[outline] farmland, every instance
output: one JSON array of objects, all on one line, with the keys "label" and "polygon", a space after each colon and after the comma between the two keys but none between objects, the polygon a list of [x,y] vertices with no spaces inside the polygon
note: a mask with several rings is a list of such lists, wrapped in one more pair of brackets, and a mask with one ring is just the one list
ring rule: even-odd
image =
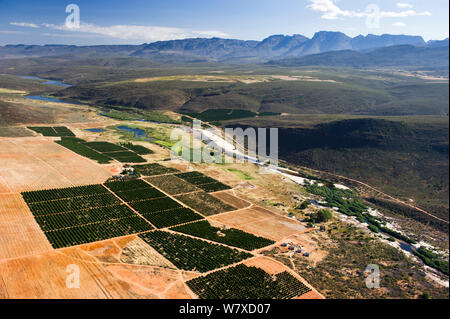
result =
[{"label": "farmland", "polygon": [[152,226],[147,223],[141,218],[138,216],[132,216],[93,224],[89,224],[56,230],[45,233],[54,248],[60,248],[70,246],[74,246],[92,242],[99,241],[115,237],[119,237],[152,230]]},{"label": "farmland", "polygon": [[79,156],[54,142],[51,138],[36,136],[38,137],[0,138],[0,186],[0,192],[9,192],[18,193],[31,190],[40,190],[50,188],[63,188],[90,184],[101,183],[111,176],[107,166],[100,166],[96,163]]},{"label": "farmland", "polygon": [[131,202],[150,199],[165,197],[165,195],[156,189],[155,188],[147,187],[149,188],[144,188],[140,189],[117,192],[116,191],[116,195],[126,202]]},{"label": "farmland", "polygon": [[180,269],[205,272],[241,261],[252,256],[250,254],[219,245],[208,243],[208,242],[181,235],[168,233],[163,231],[156,231],[140,235],[140,237]]},{"label": "farmland", "polygon": [[164,198],[160,198],[147,200],[136,202],[134,202],[130,204],[135,210],[144,215],[147,214],[163,211],[175,208],[181,207],[181,205],[177,202],[168,197],[162,197]]},{"label": "farmland", "polygon": [[143,181],[141,180],[131,180],[129,181],[123,181],[109,182],[105,183],[105,186],[109,188],[111,190],[115,192],[128,191],[132,190],[141,189],[151,188],[151,186]]},{"label": "farmland", "polygon": [[264,238],[255,236],[237,229],[227,228],[226,229],[212,226],[208,221],[199,221],[201,222],[192,223],[171,228],[172,230],[183,233],[202,238],[232,246],[244,249],[249,251],[273,244],[274,241]]},{"label": "farmland", "polygon": [[149,221],[153,225],[158,228],[164,228],[186,223],[203,219],[203,216],[202,216],[187,208],[174,208],[176,209],[171,209],[163,211],[156,212],[145,214],[142,216]]},{"label": "farmland", "polygon": [[211,220],[226,224],[228,226],[237,228],[250,233],[277,241],[281,240],[294,233],[300,233],[306,230],[306,226],[291,219],[281,216],[261,207],[253,207],[251,208],[234,211],[219,215],[211,216]]},{"label": "farmland", "polygon": [[202,189],[207,192],[214,192],[223,190],[230,189],[230,187],[218,181],[199,172],[189,172],[185,173],[182,173],[174,175]]},{"label": "farmland", "polygon": [[69,187],[71,188],[53,189],[25,192],[21,194],[27,203],[32,203],[49,201],[67,198],[87,196],[99,194],[103,194],[108,193],[107,189],[106,189],[100,185],[87,185],[89,186]]},{"label": "farmland", "polygon": [[109,193],[107,194],[101,194],[90,196],[77,197],[61,199],[52,201],[48,201],[32,203],[28,204],[31,210],[35,216],[49,215],[54,214],[72,211],[90,209],[88,208],[95,207],[111,206],[113,205],[120,204],[120,202],[116,197]]},{"label": "farmland", "polygon": [[176,195],[186,193],[197,192],[202,190],[195,186],[176,176],[172,175],[162,175],[164,176],[159,176],[147,177],[146,180],[153,185],[154,185],[165,192],[171,195]]},{"label": "farmland", "polygon": [[56,141],[56,143],[80,155],[96,161],[101,164],[106,164],[110,162],[111,158],[103,154],[98,152],[79,142],[71,139],[63,139],[60,141]]},{"label": "farmland", "polygon": [[167,167],[157,163],[149,163],[151,164],[137,165],[133,166],[137,172],[143,176],[152,176],[157,175],[168,174],[177,172],[179,171],[173,168]]},{"label": "farmland", "polygon": [[[69,149],[78,154],[96,161],[101,164],[106,164],[112,161],[113,159],[123,163],[143,163],[147,161],[132,150],[109,142],[87,142],[78,138],[63,137],[60,141],[55,142]],[[137,148],[141,154],[152,154],[149,150],[145,148]]]},{"label": "farmland", "polygon": [[286,271],[275,275],[270,275],[260,268],[254,267],[249,267],[240,264],[234,267],[214,272],[205,276],[195,278],[187,282],[187,285],[203,299],[287,299],[307,293],[310,289]]},{"label": "farmland", "polygon": [[[346,122],[347,118],[356,119],[363,115],[331,114],[296,114],[315,111],[327,113],[337,105],[343,113],[351,97],[339,94],[338,86],[356,94],[351,102],[359,103],[357,113],[372,112],[379,102],[388,110],[387,95],[379,94],[380,88],[388,83],[372,79],[360,84],[353,82],[359,73],[317,70],[317,76],[334,82],[307,83],[280,81],[226,84],[171,81],[169,90],[161,93],[162,83],[128,81],[120,82],[108,77],[125,76],[129,70],[111,76],[106,65],[103,70],[84,68],[87,82],[60,92],[59,96],[77,95],[92,90],[93,97],[103,91],[105,96],[94,102],[95,106],[65,105],[24,100],[19,94],[8,93],[10,102],[18,111],[14,126],[6,126],[2,120],[14,114],[11,107],[2,108],[0,133],[8,137],[0,137],[0,298],[265,298],[322,298],[322,294],[331,298],[417,298],[427,291],[433,298],[448,297],[448,290],[432,278],[436,273],[423,264],[446,270],[445,255],[431,249],[415,249],[415,255],[400,250],[396,238],[421,248],[430,237],[448,252],[448,236],[439,232],[447,227],[419,211],[407,211],[393,201],[381,202],[377,193],[366,194],[354,184],[336,181],[350,187],[352,191],[338,189],[325,181],[323,185],[299,185],[278,174],[263,175],[251,164],[208,164],[171,160],[167,147],[170,129],[180,126],[181,113],[153,111],[115,105],[123,100],[112,95],[139,91],[137,99],[126,96],[123,102],[141,107],[167,104],[173,110],[205,118],[217,125],[241,124],[270,127],[274,123],[282,128],[282,154],[290,144],[301,151],[282,157],[305,165],[325,158],[330,173],[339,165],[345,174],[347,164],[368,158],[363,153],[367,148],[353,149],[351,155],[340,158],[302,148],[331,147],[330,154],[341,154],[333,143],[347,123],[350,131],[357,123],[372,125],[365,139],[386,140],[398,133],[410,136],[403,126],[376,121]],[[368,263],[378,263],[382,269],[382,289],[366,291],[363,272]],[[429,135],[447,131],[440,118],[424,117],[417,138],[424,140],[417,147],[427,143]],[[67,264],[78,264],[82,272],[81,290],[64,287]],[[337,207],[331,220],[312,229],[307,219],[327,206]],[[430,178],[423,193],[424,197],[444,194],[447,186]],[[117,130],[118,126],[143,128],[149,140],[133,138]],[[446,139],[438,138],[429,145],[430,159],[438,153],[446,157]],[[167,116],[166,124],[140,121],[148,111]],[[397,81],[407,87],[396,89],[395,94],[411,93],[409,80],[387,76],[385,81]],[[292,241],[311,255],[307,257],[289,250],[281,244]],[[400,183],[409,177],[400,162],[392,171]],[[307,178],[327,176],[282,162],[282,166],[308,173]],[[134,70],[143,78],[166,72],[156,69]],[[385,172],[387,156],[367,172]],[[352,226],[358,218],[369,224],[373,231]],[[377,214],[384,214],[383,206],[391,214],[388,221],[382,223]],[[37,59],[33,69],[40,69],[47,62]],[[403,229],[397,215],[408,221],[409,228]],[[372,216],[366,211],[374,205],[380,209]],[[414,198],[406,193],[403,200],[414,205]],[[170,72],[188,73],[193,70],[179,68]],[[413,83],[420,91],[425,87],[419,81]],[[395,106],[399,112],[407,110],[406,105]],[[387,149],[378,149],[383,156],[391,154]],[[401,117],[401,121],[419,121],[415,118]],[[426,171],[418,161],[414,169]],[[301,208],[309,200],[315,200],[314,204]],[[439,163],[443,177],[448,171]],[[86,131],[93,128],[102,128],[102,132]],[[167,93],[163,102],[156,97]],[[429,107],[440,109],[441,102]],[[399,142],[415,140],[408,138],[393,141]],[[206,67],[202,72],[206,74],[212,70]],[[37,89],[45,91],[45,86],[41,84]],[[237,101],[239,109],[231,110]],[[300,141],[296,136],[310,137]],[[341,124],[326,124],[338,120]],[[416,233],[409,230],[423,228]]]},{"label": "farmland", "polygon": [[127,206],[121,205],[116,205],[100,208],[94,208],[82,211],[76,211],[40,216],[36,216],[36,221],[44,232],[57,230],[101,222],[113,219],[119,219],[124,217],[137,216]]},{"label": "farmland", "polygon": [[218,214],[229,211],[235,210],[235,207],[227,204],[212,196],[205,192],[200,192],[196,193],[193,193],[181,195],[176,196],[175,198],[182,202],[189,207],[201,213],[206,216]]},{"label": "farmland", "polygon": [[151,150],[141,145],[137,145],[130,143],[123,143],[120,145],[134,152],[139,155],[147,155],[155,153]]},{"label": "farmland", "polygon": [[74,137],[75,135],[73,132],[66,127],[62,126],[57,126],[55,127],[28,127],[28,129],[35,131],[35,132],[44,135],[42,136],[57,137]]},{"label": "farmland", "polygon": [[154,229],[153,227],[127,207],[122,204],[119,199],[109,192],[102,185],[91,185],[89,186],[28,192],[22,194],[37,222],[54,248],[59,248],[83,244],[115,237],[124,236]]}]

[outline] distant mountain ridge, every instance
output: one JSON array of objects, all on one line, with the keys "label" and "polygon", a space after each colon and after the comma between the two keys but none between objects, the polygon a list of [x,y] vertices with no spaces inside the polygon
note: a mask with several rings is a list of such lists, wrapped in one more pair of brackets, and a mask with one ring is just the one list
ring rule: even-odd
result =
[{"label": "distant mountain ridge", "polygon": [[442,46],[433,46],[419,47],[411,45],[396,45],[394,46],[384,47],[363,52],[359,51],[351,50],[332,51],[299,57],[274,60],[267,62],[268,65],[275,65],[289,67],[312,66],[354,67],[360,68],[367,67],[397,67],[401,66],[406,67],[418,66],[425,67],[448,67],[449,63],[449,48]]},{"label": "distant mountain ridge", "polygon": [[417,47],[443,47],[448,46],[448,40],[433,41],[425,42],[421,36],[395,35],[391,34],[359,36],[352,38],[340,32],[319,31],[311,38],[298,34],[290,36],[282,35],[273,35],[261,41],[214,38],[199,38],[153,42],[149,44],[135,45],[109,45],[87,46],[61,45],[7,45],[0,48],[0,58],[29,57],[75,55],[85,57],[103,57],[107,56],[124,57],[133,57],[153,59],[163,59],[169,57],[181,58],[185,60],[194,59],[209,61],[243,61],[258,62],[279,59],[302,57],[307,55],[324,53],[334,51],[351,50],[361,52],[385,47],[401,45],[409,45]]}]

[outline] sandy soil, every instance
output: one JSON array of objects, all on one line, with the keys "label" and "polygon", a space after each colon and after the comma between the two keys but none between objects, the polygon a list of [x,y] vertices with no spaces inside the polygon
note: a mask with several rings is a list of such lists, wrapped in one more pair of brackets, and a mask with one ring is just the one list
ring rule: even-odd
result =
[{"label": "sandy soil", "polygon": [[209,219],[220,222],[231,227],[234,227],[261,236],[277,241],[294,234],[299,234],[307,228],[300,223],[296,221],[276,214],[266,209],[256,206],[251,208],[229,212],[207,218]]},{"label": "sandy soil", "polygon": [[20,195],[16,194],[0,194],[0,259],[13,258],[45,252],[53,249],[37,223]]},{"label": "sandy soil", "polygon": [[24,138],[0,138],[0,187],[0,192],[11,192],[16,193],[24,191],[75,186],[100,183],[112,176],[113,172],[108,169],[108,167],[102,166],[93,161],[79,155],[53,142],[55,138],[39,137],[26,137]]},{"label": "sandy soil", "polygon": [[211,194],[215,197],[224,202],[237,208],[238,209],[248,208],[251,204],[251,203],[245,200],[235,196],[233,191],[227,190],[225,191],[218,192]]},{"label": "sandy soil", "polygon": [[[0,261],[0,298],[110,298],[196,298],[183,282],[183,275],[180,271],[156,266],[146,266],[112,262],[111,258],[121,250],[121,245],[132,242],[134,237],[122,238],[54,251],[27,257]],[[77,265],[80,270],[80,288],[68,288],[66,283],[69,273],[66,268],[70,265]],[[23,273],[27,273],[27,280],[23,280]]]},{"label": "sandy soil", "polygon": [[[314,235],[314,231],[310,232],[305,232],[300,234],[296,234],[283,239],[283,242],[291,244],[297,247],[301,247],[303,252],[307,252],[311,255],[309,257],[305,257],[300,254],[293,254],[289,251],[287,247],[281,247],[278,244],[277,246],[281,251],[280,255],[291,256],[290,258],[307,258],[309,264],[314,266],[321,261],[328,255],[327,251],[320,249],[318,243],[315,239],[319,238],[318,236]],[[321,240],[325,240],[322,237]]]}]

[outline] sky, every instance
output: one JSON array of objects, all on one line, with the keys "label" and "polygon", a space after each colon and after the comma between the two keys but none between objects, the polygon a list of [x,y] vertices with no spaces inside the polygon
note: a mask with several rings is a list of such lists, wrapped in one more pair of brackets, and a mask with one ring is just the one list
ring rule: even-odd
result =
[{"label": "sky", "polygon": [[107,44],[139,44],[157,41],[197,37],[218,37],[251,40],[261,40],[273,34],[301,34],[310,38],[318,31],[339,31],[351,36],[374,34],[396,34],[419,35],[426,40],[439,40],[448,37],[449,21],[449,0],[253,0],[108,0],[74,0],[70,1],[56,0],[0,0],[0,45],[11,44],[63,44],[84,45]]}]

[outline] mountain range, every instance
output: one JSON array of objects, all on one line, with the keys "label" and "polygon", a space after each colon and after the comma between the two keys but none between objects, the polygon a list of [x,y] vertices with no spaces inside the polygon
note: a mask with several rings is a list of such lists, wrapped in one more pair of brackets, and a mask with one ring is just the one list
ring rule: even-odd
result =
[{"label": "mountain range", "polygon": [[419,47],[411,45],[396,45],[394,46],[384,47],[362,52],[353,50],[348,50],[332,51],[299,57],[274,60],[267,62],[268,65],[275,65],[287,67],[316,66],[349,67],[363,68],[372,67],[434,67],[448,67],[449,63],[449,46],[438,46],[440,45],[433,46]]},{"label": "mountain range", "polygon": [[425,48],[430,47],[448,47],[449,39],[425,42],[421,36],[395,35],[391,34],[359,36],[352,38],[340,32],[319,31],[311,38],[297,34],[292,36],[280,35],[273,35],[261,41],[241,40],[217,38],[199,38],[164,41],[138,45],[111,45],[89,46],[59,45],[12,45],[0,46],[0,58],[34,57],[76,55],[80,57],[133,57],[159,60],[172,57],[195,61],[250,62],[259,62],[277,59],[294,58],[334,51],[350,50],[362,53],[379,48],[402,45]]}]

